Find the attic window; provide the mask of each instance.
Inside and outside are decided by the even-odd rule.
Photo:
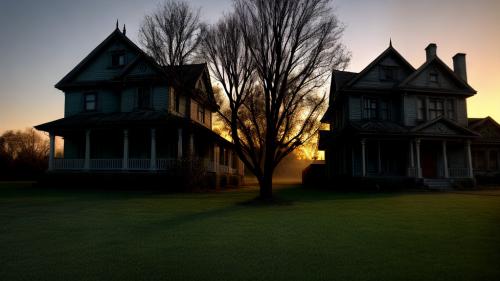
[[[380,71],[380,79],[383,81],[397,81],[398,77],[398,68],[394,66],[381,66]]]
[[[429,81],[432,82],[437,83],[438,81],[438,74],[436,72],[433,72],[429,73]]]
[[[120,67],[125,65],[125,53],[123,52],[115,52],[117,53],[113,53],[111,57],[111,66],[114,67]]]

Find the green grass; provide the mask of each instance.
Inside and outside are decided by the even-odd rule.
[[[0,184],[0,280],[269,280],[500,280],[500,191],[453,193],[402,192],[398,193],[338,193],[290,188],[279,189],[276,194],[292,203],[273,206],[258,206],[239,204],[254,197],[257,193],[256,188],[246,188],[234,191],[194,194],[161,194],[150,192],[71,191],[34,189],[24,184]]]

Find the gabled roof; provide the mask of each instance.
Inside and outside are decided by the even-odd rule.
[[[484,124],[489,122],[500,129],[500,124],[497,123],[492,117],[488,116],[487,117],[481,118],[468,118],[468,120],[469,128],[474,129],[483,125]]]
[[[95,58],[108,47],[108,45],[112,43],[116,40],[120,40],[126,45],[137,52],[139,54],[147,57],[147,55],[134,43],[117,28],[91,52],[75,67],[54,86],[60,90],[64,85],[75,77]]]
[[[462,136],[479,137],[479,134],[450,120],[444,117],[439,117],[434,119],[415,127],[411,128],[410,131],[415,134],[434,135],[448,135],[453,132]]]
[[[345,85],[351,86],[368,72],[374,67],[378,65],[384,58],[392,54],[393,55],[401,62],[403,66],[407,67],[411,72],[415,71],[415,69],[390,43],[390,46],[366,67],[352,79]]]
[[[435,57],[427,61],[409,76],[397,86],[401,88],[413,87],[409,83],[428,68],[432,66],[432,65],[436,65],[442,69],[448,76],[451,79],[456,83],[464,88],[468,92],[475,94],[476,92],[468,83],[461,78],[457,76],[458,75],[445,64],[439,57],[435,56]]]

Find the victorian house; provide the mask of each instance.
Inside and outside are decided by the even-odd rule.
[[[49,172],[56,174],[81,173],[135,174],[161,175],[182,167],[194,167],[210,179],[211,185],[238,184],[242,179],[244,168],[242,163],[233,151],[232,144],[220,136],[212,130],[212,116],[218,107],[213,94],[207,64],[195,64],[179,66],[161,67],[126,36],[125,31],[121,31],[117,28],[54,87],[63,92],[65,99],[64,118],[36,126],[35,128],[50,133],[50,149]],[[55,158],[54,152],[56,135],[64,139],[64,158]]]
[[[340,179],[356,179],[372,183],[408,181],[431,187],[449,187],[455,185],[474,185],[474,172],[471,143],[477,143],[482,134],[470,126],[467,114],[466,100],[477,93],[467,82],[465,54],[459,53],[453,57],[453,70],[437,56],[437,46],[430,43],[426,49],[426,62],[416,69],[391,45],[359,73],[340,71],[334,71],[332,78],[329,108],[321,121],[330,125],[329,131],[321,131],[319,149],[325,151],[325,175],[333,182]],[[490,151],[489,157],[497,159],[489,167],[498,168],[498,154]]]

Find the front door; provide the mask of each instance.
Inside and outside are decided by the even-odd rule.
[[[422,176],[425,178],[437,178],[437,154],[435,151],[429,150],[425,150],[423,151],[422,160]]]

